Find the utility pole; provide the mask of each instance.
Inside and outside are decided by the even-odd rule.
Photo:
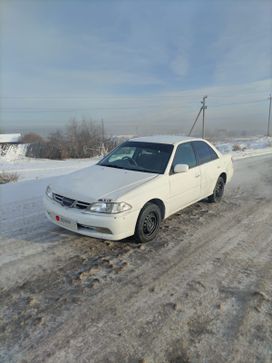
[[[191,134],[195,126],[200,115],[202,111],[202,105],[197,116],[192,126],[188,135],[189,136],[191,136]]]
[[[201,100],[202,106],[203,115],[202,122],[202,137],[204,140],[205,136],[205,111],[207,108],[206,104],[205,106],[205,101],[208,96],[204,96],[202,102]]]
[[[270,124],[271,118],[270,120],[271,116],[271,98],[272,100],[271,93],[268,99],[269,99],[269,108],[268,121],[267,132],[267,136],[270,136]]]
[[[105,136],[104,121],[105,120],[101,119],[101,124],[102,138],[102,142],[104,143]]]
[[[205,101],[208,96],[204,96],[201,102],[202,105],[196,118],[192,126],[188,135],[189,136],[190,136],[194,128],[201,113],[202,112],[203,112],[202,125],[202,138],[206,137],[205,136],[205,109],[207,109],[207,106],[205,105]]]

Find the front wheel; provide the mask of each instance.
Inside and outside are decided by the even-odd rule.
[[[220,176],[217,181],[216,185],[214,189],[213,194],[208,197],[209,202],[215,203],[220,202],[223,196],[224,192],[225,182],[223,178],[223,177]]]
[[[139,215],[135,230],[135,237],[136,241],[140,243],[144,243],[148,242],[152,240],[157,236],[162,218],[160,209],[157,205],[152,203],[148,203],[142,210]]]

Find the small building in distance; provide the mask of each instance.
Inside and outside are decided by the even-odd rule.
[[[15,133],[17,134],[0,134],[0,144],[17,144],[19,143],[21,138],[21,134],[19,133]]]

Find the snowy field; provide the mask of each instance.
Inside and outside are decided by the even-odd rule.
[[[19,181],[41,179],[66,174],[85,167],[92,165],[98,161],[99,157],[91,159],[76,159],[60,160],[38,159],[25,157],[26,149],[26,145],[17,145],[10,148],[7,154],[4,155],[0,155],[0,172],[8,172],[17,173],[19,177]],[[259,138],[248,138],[227,140],[226,142],[215,142],[215,144],[222,153],[230,153],[233,155],[233,159],[235,160],[258,155],[264,155],[272,153],[272,138],[261,137]],[[233,149],[239,149],[234,152]]]
[[[17,145],[10,148],[7,154],[0,156],[0,172],[7,172],[17,173],[19,177],[19,181],[28,180],[40,179],[49,177],[54,176],[66,174],[82,168],[87,167],[97,162],[100,158],[86,159],[76,159],[60,160],[40,159],[25,157],[26,145]]]

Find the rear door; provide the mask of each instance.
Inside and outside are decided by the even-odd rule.
[[[169,177],[170,193],[170,210],[171,214],[196,201],[200,199],[200,169],[198,165],[195,153],[191,143],[190,142],[186,143],[183,143],[178,146],[176,150]],[[188,172],[180,173],[174,173],[174,167],[178,164],[187,164],[189,168]]]
[[[219,175],[220,175],[221,163],[219,157],[212,147],[204,141],[193,141],[192,144],[200,167],[201,179],[201,197],[203,198],[208,196],[212,194],[214,188]]]

